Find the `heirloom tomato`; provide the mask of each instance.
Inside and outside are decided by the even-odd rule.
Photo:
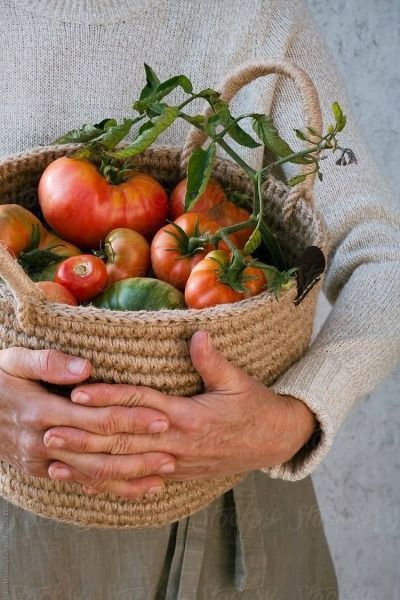
[[[183,290],[192,269],[214,246],[207,241],[207,235],[216,233],[219,228],[218,224],[204,216],[190,211],[182,215],[158,231],[151,244],[151,260],[153,271],[158,278],[171,284],[177,288]],[[220,242],[221,246],[226,248],[225,242]]]
[[[205,216],[217,222],[220,227],[225,227],[247,221],[250,217],[250,213],[245,209],[238,206],[227,198],[221,184],[216,180],[211,178],[205,190],[196,202],[189,212],[196,212]],[[170,200],[170,215],[172,219],[175,219],[184,213],[185,198],[187,186],[187,179],[182,179],[176,186],[172,192]],[[252,232],[252,228],[246,228],[234,233],[237,244],[240,248],[244,247]]]
[[[50,281],[41,281],[34,284],[43,291],[48,301],[58,303],[74,306],[78,306],[78,301],[68,289],[61,285],[57,283]]]
[[[110,232],[105,239],[104,246],[104,251],[108,276],[108,286],[117,281],[133,277],[144,276],[150,265],[150,248],[148,243],[142,235],[135,231],[125,228],[119,228]]]
[[[266,281],[263,271],[250,265],[246,266],[238,273],[233,270],[231,257],[224,251],[211,251],[205,258],[194,267],[190,275],[185,288],[185,302],[189,308],[200,309],[227,303],[233,303],[258,294],[266,288]]]
[[[60,263],[57,268],[54,278],[55,282],[65,287],[80,301],[86,301],[96,296],[107,287],[107,272],[105,264],[100,258],[90,255],[80,255],[68,259]]]
[[[165,282],[152,278],[137,277],[123,280],[115,283],[105,290],[103,293],[93,300],[93,303],[96,307],[119,311],[134,310],[153,310],[169,309],[169,310],[185,308],[184,297],[182,293],[171,285]]]
[[[52,228],[64,238],[85,248],[96,248],[111,230],[122,227],[132,229],[146,236],[151,235],[160,228],[165,221],[168,209],[168,200],[166,192],[159,182],[148,174],[135,172],[120,184],[111,184],[100,173],[94,164],[85,159],[69,158],[65,156],[57,159],[48,165],[41,177],[38,191],[40,204],[45,218]]]

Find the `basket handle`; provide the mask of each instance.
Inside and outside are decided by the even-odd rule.
[[[19,310],[28,309],[26,316],[29,314],[29,309],[39,302],[42,302],[43,296],[39,289],[35,285],[33,281],[29,278],[16,260],[12,256],[4,246],[0,242],[0,276],[5,282],[15,297]]]
[[[305,118],[305,125],[314,129],[320,134],[322,133],[322,116],[318,93],[309,75],[302,69],[292,62],[286,60],[268,59],[270,60],[254,61],[245,63],[228,72],[217,87],[221,94],[221,99],[229,103],[239,90],[260,77],[275,74],[286,76],[295,83],[300,94]],[[312,173],[302,182],[290,189],[283,211],[284,217],[289,219],[300,197],[304,198],[309,204],[313,206],[313,195],[312,191],[316,173]],[[196,128],[192,127],[187,136],[181,155],[181,170],[185,172],[191,154],[196,147],[201,147],[208,137]],[[314,169],[314,164],[300,166],[300,174],[310,174]],[[213,111],[208,107],[203,114],[206,116]]]

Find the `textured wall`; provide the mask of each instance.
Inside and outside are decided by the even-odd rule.
[[[352,412],[336,438],[335,444],[329,456],[316,472],[314,478],[329,541],[338,573],[342,600],[400,600],[400,371],[397,371],[366,398],[362,399]],[[399,202],[400,177],[400,0],[309,0],[309,4],[343,75],[361,127],[368,132],[368,143],[377,163],[392,183]]]

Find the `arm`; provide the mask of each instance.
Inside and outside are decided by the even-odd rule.
[[[293,459],[279,466],[263,470],[272,476],[292,480],[300,479],[312,472],[329,450],[337,431],[355,402],[379,383],[394,367],[400,356],[400,226],[399,217],[393,211],[393,197],[371,159],[357,129],[343,86],[311,18],[300,4],[301,15],[293,15],[293,32],[285,56],[309,72],[319,91],[325,125],[331,121],[330,108],[333,101],[338,100],[348,117],[348,124],[342,136],[344,143],[355,151],[359,164],[345,168],[337,167],[331,159],[323,163],[324,182],[316,186],[316,202],[327,223],[331,238],[331,243],[324,289],[329,300],[335,304],[329,318],[306,356],[290,369],[272,388],[275,392],[299,398],[314,412],[321,426],[321,435]],[[293,132],[288,126],[302,122],[303,117],[296,91],[290,82],[278,80],[272,107],[273,118],[283,136],[295,145]]]

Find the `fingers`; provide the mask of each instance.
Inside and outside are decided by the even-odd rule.
[[[233,390],[235,393],[239,391],[238,386],[240,379],[241,370],[228,361],[213,345],[208,334],[204,331],[197,331],[192,337],[190,347],[190,352],[193,365],[203,380],[207,391],[226,391]]]
[[[145,406],[164,411],[174,404],[174,398],[154,389],[142,386],[135,386],[124,384],[104,384],[100,383],[80,386],[74,389],[71,395],[71,399],[74,403],[100,407],[114,405],[133,407]]]
[[[1,350],[0,351],[0,369],[11,375],[19,378],[37,381],[44,381],[56,384],[68,384],[79,383],[88,378],[91,372],[91,366],[89,361],[76,357],[70,356],[60,351],[54,349],[38,350],[31,350],[24,348],[15,347]]]
[[[58,461],[54,461],[49,468],[49,475],[51,479],[65,481],[76,481],[83,484],[85,493],[94,494],[101,492],[107,492],[129,499],[137,499],[142,497],[146,494],[153,495],[161,492],[164,486],[164,480],[159,476],[155,475],[129,480],[121,480],[101,481],[92,479],[73,467],[67,465]]]
[[[149,452],[144,454],[124,455],[88,454],[78,454],[61,451],[57,455],[56,459],[79,471],[91,479],[96,481],[117,480],[126,480],[140,478],[152,475],[164,475],[173,473],[175,470],[175,459],[171,455],[160,452]]]
[[[43,439],[44,444],[47,448],[54,449],[60,449],[75,453],[102,453],[119,455],[134,454],[146,452],[166,450],[166,444],[164,436],[146,435],[133,435],[129,433],[118,433],[111,435],[99,435],[81,429],[66,427],[54,427],[45,432]]]

